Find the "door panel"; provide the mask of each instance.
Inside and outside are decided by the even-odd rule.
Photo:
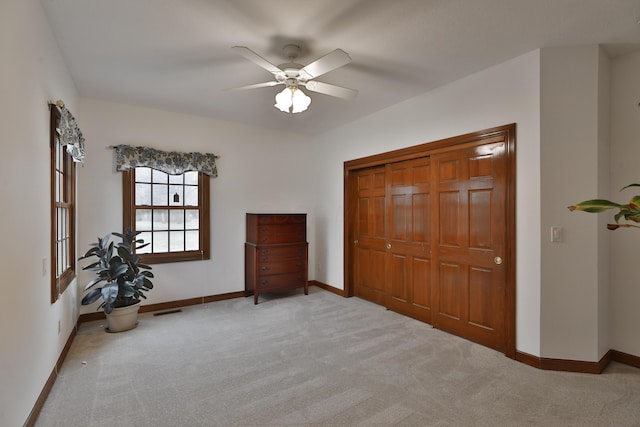
[[[390,254],[391,258],[391,269],[390,274],[391,278],[390,295],[392,299],[407,303],[411,298],[410,289],[410,284],[406,279],[407,261],[407,257],[399,254]]]
[[[469,244],[471,248],[480,249],[490,249],[492,245],[492,236],[493,232],[491,218],[493,214],[492,197],[492,192],[485,190],[473,190],[469,192]]]
[[[505,144],[498,142],[432,155],[432,161],[434,173],[432,179],[434,196],[440,203],[434,212],[432,225],[438,237],[432,244],[432,261],[438,270],[433,279],[439,281],[434,294],[435,307],[433,326],[497,349],[502,349],[504,345],[504,333],[505,270],[499,259],[504,258],[506,212],[505,205],[506,167]]]
[[[494,329],[496,326],[493,322],[494,320],[491,314],[494,309],[491,303],[492,274],[491,270],[475,267],[471,267],[469,281],[474,285],[469,287],[469,300],[471,301],[469,313],[469,322],[477,326],[490,329]]]
[[[412,285],[411,287],[413,291],[413,305],[414,305],[425,310],[430,310],[432,298],[431,297],[431,268],[430,259],[413,256],[413,265],[411,271],[413,272]]]
[[[461,208],[460,193],[457,191],[449,192],[443,191],[438,194],[439,198],[439,203],[438,210],[440,219],[438,233],[439,237],[438,242],[441,248],[446,246],[454,248],[459,248],[462,244],[458,241],[463,237],[460,232],[460,218]]]
[[[461,317],[461,304],[458,303],[463,296],[462,287],[464,283],[462,279],[462,265],[451,262],[440,262],[439,267],[438,287],[439,293],[436,298],[439,307],[438,316],[445,317],[459,321]]]
[[[387,183],[386,187],[387,203],[388,244],[387,285],[388,289],[386,301],[387,308],[427,322],[431,321],[430,223],[430,194],[431,178],[430,161],[427,157],[386,165]]]
[[[353,270],[354,295],[378,304],[384,305],[385,294],[386,230],[385,217],[385,167],[377,167],[358,171],[353,176],[354,187],[353,191],[356,197],[355,228],[353,236],[354,259]]]

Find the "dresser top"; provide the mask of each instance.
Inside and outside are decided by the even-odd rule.
[[[267,215],[271,216],[294,215],[308,215],[305,213],[246,213],[246,215],[254,215],[267,216]]]

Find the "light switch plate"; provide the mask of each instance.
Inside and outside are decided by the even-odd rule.
[[[557,243],[558,242],[562,242],[562,238],[563,238],[562,234],[563,228],[560,226],[552,226],[551,229],[551,242]]]

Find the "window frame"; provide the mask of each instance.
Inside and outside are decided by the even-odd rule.
[[[206,260],[210,259],[210,177],[202,172],[198,172],[199,239],[199,250],[195,251],[170,252],[162,253],[150,253],[140,254],[143,262],[147,264],[154,264],[178,262]],[[122,172],[123,196],[123,230],[130,229],[135,230],[136,218],[136,211],[137,207],[135,203],[136,198],[135,191],[135,169],[130,169]],[[140,209],[176,209],[176,207],[168,206],[159,206],[155,207],[145,206]]]
[[[60,144],[60,137],[58,130],[61,113],[55,105],[50,105],[50,222],[51,226],[50,271],[50,283],[51,303],[56,302],[61,294],[67,289],[76,276],[76,165],[66,148]],[[63,236],[63,240],[67,240],[67,255],[68,265],[58,277],[58,267],[60,255],[58,252],[59,234],[58,208],[68,210],[67,236]],[[63,181],[60,185],[61,193],[57,192],[59,172],[58,165],[62,166]],[[62,200],[56,200],[59,193]]]

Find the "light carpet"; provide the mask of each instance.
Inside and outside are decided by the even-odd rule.
[[[300,291],[284,295],[264,295],[256,307],[252,298],[240,298],[184,308],[179,313],[157,316],[142,314],[137,329],[117,334],[104,333],[104,322],[82,323],[58,377],[36,423],[37,427],[60,426],[137,426],[566,426],[640,426],[640,370],[613,362],[602,375],[542,371],[516,362],[493,350],[443,332],[422,323],[357,298],[346,299],[312,286],[307,297]]]

